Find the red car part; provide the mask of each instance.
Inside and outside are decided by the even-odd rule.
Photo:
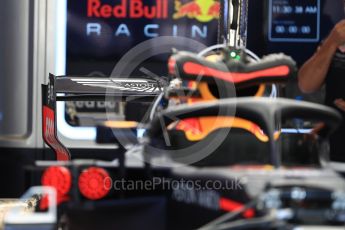
[[[85,197],[91,200],[97,200],[101,199],[105,197],[109,194],[111,187],[112,182],[109,173],[105,170],[101,168],[97,167],[90,167],[82,172],[79,177],[78,182],[78,186],[81,194]]]
[[[45,170],[42,176],[41,181],[42,185],[46,186],[50,186],[56,189],[57,199],[57,204],[59,204],[69,199],[67,195],[71,188],[72,184],[72,177],[71,173],[68,168],[61,166],[51,166]],[[43,197],[43,198],[40,204],[40,208],[45,210],[48,206],[48,197]]]

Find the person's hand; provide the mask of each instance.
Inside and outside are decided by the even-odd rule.
[[[342,99],[338,99],[334,101],[334,104],[341,110],[345,112],[345,101]]]
[[[331,32],[328,38],[329,41],[337,47],[341,46],[345,44],[345,19],[337,23]]]

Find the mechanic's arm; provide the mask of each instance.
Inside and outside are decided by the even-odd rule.
[[[336,25],[330,34],[326,39],[322,45],[312,57],[303,65],[299,71],[298,78],[299,88],[305,93],[310,93],[319,90],[323,84],[329,68],[332,58],[338,47],[345,44],[345,20],[342,20]]]

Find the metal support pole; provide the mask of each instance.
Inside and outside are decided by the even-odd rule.
[[[218,38],[219,43],[224,43],[229,46],[238,48],[246,46],[247,36],[248,7],[248,0],[222,0],[221,3],[220,19],[219,24],[219,40]]]

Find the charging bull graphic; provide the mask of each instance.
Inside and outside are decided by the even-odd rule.
[[[201,22],[208,22],[214,19],[219,19],[220,9],[220,4],[218,1],[212,0],[194,0],[190,2],[184,4],[179,0],[175,0],[175,8],[176,12],[173,16],[174,19],[179,19],[185,17],[187,17],[191,19],[195,19]]]

